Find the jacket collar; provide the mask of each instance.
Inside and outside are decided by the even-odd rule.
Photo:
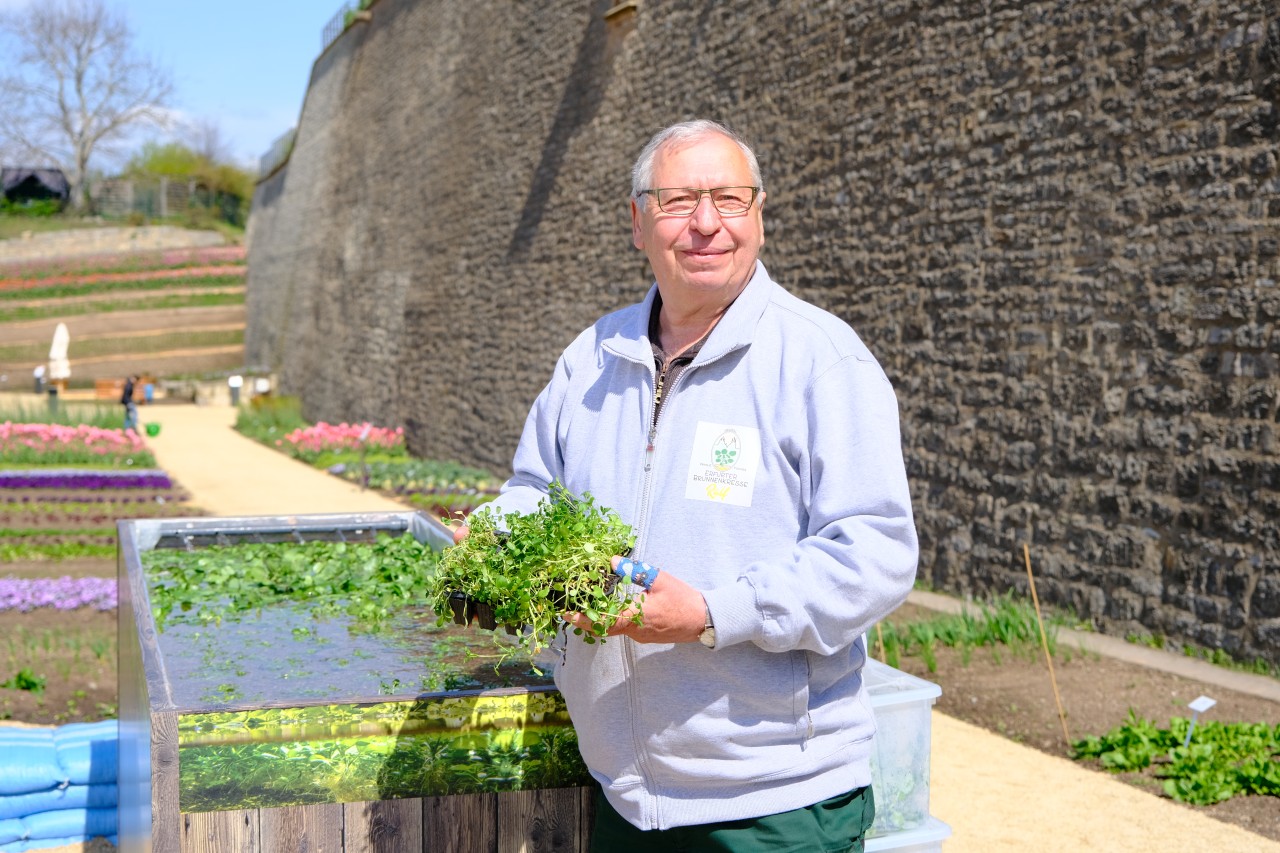
[[[751,343],[757,325],[772,297],[772,291],[775,286],[762,262],[757,259],[755,271],[746,286],[713,329],[692,364],[696,365],[710,362]],[[648,323],[657,293],[657,287],[655,283],[650,288],[644,300],[630,311],[622,312],[625,319],[601,344],[606,351],[635,362],[653,364],[653,351],[648,336]]]

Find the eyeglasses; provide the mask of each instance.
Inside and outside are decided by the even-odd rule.
[[[709,196],[716,210],[723,216],[739,216],[745,214],[752,206],[761,188],[754,186],[734,186],[707,189],[687,188],[659,188],[642,190],[641,194],[654,196],[662,212],[678,216],[690,216],[695,212],[704,194]]]

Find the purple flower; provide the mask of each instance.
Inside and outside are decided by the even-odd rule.
[[[83,607],[92,607],[100,611],[115,610],[118,605],[118,587],[116,578],[84,577],[38,578],[30,579],[8,576],[0,579],[0,610],[14,609],[24,612],[43,607],[51,607],[61,610],[71,610]]]
[[[123,488],[128,489],[169,489],[173,487],[172,481],[164,471],[157,469],[119,470],[67,469],[0,470],[0,489],[44,488],[97,489]]]

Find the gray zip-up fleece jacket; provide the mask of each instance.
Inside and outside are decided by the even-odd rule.
[[[638,536],[634,556],[674,574],[704,593],[717,631],[717,644],[641,644],[621,636],[593,646],[569,634],[566,652],[554,675],[570,710],[585,762],[617,812],[642,830],[762,816],[802,807],[868,784],[874,722],[861,677],[867,630],[904,600],[914,580],[918,548],[900,442],[896,397],[880,366],[847,323],[781,289],[758,262],[753,278],[711,333],[694,361],[665,392],[660,420],[653,425],[655,364],[646,330],[656,288],[640,303],[605,316],[568,346],[528,416],[509,480],[494,507],[501,513],[532,511],[553,479],[616,510]]]

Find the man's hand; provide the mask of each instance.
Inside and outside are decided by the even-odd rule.
[[[464,524],[460,524],[459,526],[453,528],[452,533],[453,540],[455,545],[459,544],[470,535],[470,528]]]
[[[611,636],[625,635],[641,643],[673,643],[696,642],[705,626],[706,605],[702,593],[670,573],[662,570],[653,581],[652,586],[643,596],[643,625],[636,625],[630,620],[636,611],[627,609],[607,632]],[[592,623],[581,612],[564,613],[565,620],[571,625],[589,631]],[[615,555],[611,561],[615,570],[623,558]]]

